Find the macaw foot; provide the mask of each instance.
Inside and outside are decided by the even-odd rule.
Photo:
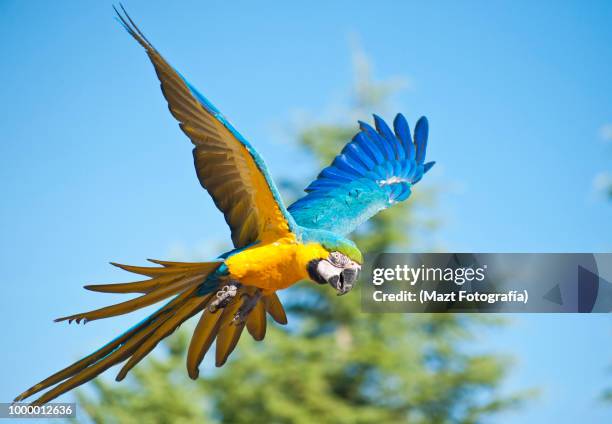
[[[239,325],[244,323],[249,314],[259,301],[262,295],[261,289],[257,289],[252,295],[244,294],[245,299],[243,303],[235,315],[232,321],[235,325]]]
[[[208,310],[211,312],[214,312],[227,306],[234,297],[236,296],[241,285],[238,281],[231,281],[225,285],[215,293],[215,297],[208,306]]]

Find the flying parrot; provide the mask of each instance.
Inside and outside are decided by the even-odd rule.
[[[86,322],[128,313],[164,300],[171,299],[154,313],[96,351],[35,385],[15,398],[20,401],[46,389],[51,388],[32,403],[43,404],[92,379],[110,367],[127,360],[115,379],[119,381],[161,341],[188,319],[200,314],[188,348],[186,362],[188,375],[193,379],[198,378],[200,362],[216,340],[215,364],[221,367],[235,347],[245,327],[255,340],[262,340],[266,332],[266,312],[279,324],[287,324],[287,318],[276,292],[304,280],[331,285],[340,296],[350,291],[357,279],[363,260],[360,250],[346,235],[380,211],[409,198],[412,188],[435,163],[425,161],[429,124],[424,116],[417,121],[412,137],[407,120],[400,113],[395,117],[393,132],[380,117],[374,115],[375,129],[362,121],[357,134],[305,190],[306,195],[286,208],[261,156],[215,107],[163,58],[122,8],[122,13],[115,8],[118,20],[125,29],[145,50],[155,69],[170,111],[194,146],[193,155],[197,176],[203,188],[208,191],[230,228],[234,249],[209,262],[190,263],[149,260],[159,266],[148,267],[113,264],[125,270],[149,278],[137,282],[84,286],[89,290],[108,293],[141,293],[136,298],[91,311],[60,318],[55,321]]]

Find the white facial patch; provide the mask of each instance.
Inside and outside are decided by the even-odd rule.
[[[343,269],[336,266],[325,260],[321,260],[317,265],[317,273],[326,281],[330,281],[330,278],[334,276],[339,276]]]

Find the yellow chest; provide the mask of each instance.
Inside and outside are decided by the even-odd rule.
[[[329,254],[323,247],[316,243],[304,244],[297,243],[294,238],[286,238],[269,244],[257,245],[229,257],[226,261],[231,278],[236,280],[243,284],[257,287],[266,292],[273,292],[290,286],[301,280],[309,279],[307,268],[309,262],[314,259],[326,258]]]

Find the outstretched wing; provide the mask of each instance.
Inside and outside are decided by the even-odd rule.
[[[171,67],[141,32],[122,7],[125,17],[115,9],[121,24],[145,49],[154,67],[161,84],[161,88],[172,114],[179,122],[179,126],[195,146],[193,154],[197,176],[202,186],[208,191],[230,227],[234,246],[240,248],[258,241],[272,240],[286,235],[295,229],[295,223],[287,211],[261,157],[255,150],[232,126],[215,107],[175,70]]]
[[[376,130],[367,124],[359,121],[360,130],[328,167],[322,170],[318,177],[304,190],[308,193],[288,208],[297,224],[309,228],[323,229],[344,235],[349,233],[380,211],[408,198],[411,193],[411,189],[434,164],[434,162],[424,163],[428,136],[428,123],[425,117],[420,118],[415,127],[413,142],[407,121],[402,114],[398,114],[394,121],[394,134],[380,117],[374,115]]]

